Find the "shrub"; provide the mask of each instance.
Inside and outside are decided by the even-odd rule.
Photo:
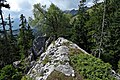
[[[21,80],[33,80],[28,76],[23,76]]]
[[[17,69],[16,69],[11,65],[7,65],[1,69],[0,72],[0,80],[21,80],[22,74],[20,71],[19,73]]]
[[[118,72],[120,75],[120,60],[118,63]]]
[[[85,78],[83,79],[90,80],[117,80],[110,75],[111,65],[107,63],[105,63],[101,60],[92,56],[93,55],[89,55],[82,53],[78,53],[80,54],[77,54],[70,56],[71,64],[74,68],[75,70],[79,72],[79,74],[80,74]]]

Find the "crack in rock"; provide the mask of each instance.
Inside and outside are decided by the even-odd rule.
[[[50,44],[47,49],[46,52],[45,52],[40,55],[40,58],[36,63],[29,71],[27,75],[29,75],[31,79],[32,78],[34,80],[46,80],[51,73],[55,70],[63,73],[67,76],[75,76],[75,73],[73,69],[70,65],[69,62],[70,61],[69,56],[68,58],[70,52],[69,50],[70,48],[82,50],[83,52],[88,53],[86,52],[80,48],[75,44],[71,42],[66,39],[62,38],[58,38],[55,42]],[[68,45],[64,45],[65,42]]]

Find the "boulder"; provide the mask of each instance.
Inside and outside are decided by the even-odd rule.
[[[21,61],[15,61],[14,63],[13,61],[13,65],[15,68],[19,68],[19,63],[20,65]]]

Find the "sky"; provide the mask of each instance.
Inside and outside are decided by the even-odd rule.
[[[17,25],[19,21],[18,21],[21,13],[22,14],[23,14],[27,17],[25,18],[32,17],[33,17],[32,11],[33,9],[33,5],[37,3],[41,3],[42,5],[46,5],[48,8],[52,2],[53,3],[62,10],[66,10],[77,9],[79,4],[79,1],[81,0],[7,0],[7,3],[9,3],[11,8],[9,9],[11,10],[3,8],[3,14],[5,17],[9,15],[7,14],[11,14],[11,15],[13,19],[14,21],[15,19],[15,23],[12,25]],[[92,0],[87,0],[87,6],[89,6],[93,5]]]

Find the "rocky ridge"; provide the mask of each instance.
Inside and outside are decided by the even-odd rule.
[[[46,50],[47,51],[41,54],[39,59],[29,71],[27,74],[28,75],[34,80],[46,80],[50,74],[54,71],[56,71],[61,72],[67,76],[71,76],[73,77],[75,76],[75,72],[73,68],[71,67],[69,63],[70,59],[69,60],[70,49],[78,49],[83,52],[87,54],[89,54],[75,44],[69,41],[68,40],[61,37],[59,38],[54,42],[51,43]]]
[[[52,37],[47,40],[46,41],[46,37],[37,37],[33,42],[33,46],[30,50],[30,55],[27,57],[22,61],[15,61],[13,64],[14,67],[20,69],[22,68],[20,67],[25,67],[24,70],[25,71],[24,73],[28,75],[24,76],[23,77],[21,80],[64,80],[83,80],[83,78],[77,71],[76,73],[76,68],[71,63],[71,56],[75,55],[72,53],[79,53],[80,50],[80,53],[87,54],[89,58],[89,54],[78,46],[72,42],[68,40],[61,37],[59,38],[55,41],[54,40]],[[118,80],[120,80],[120,75],[115,72],[115,71],[111,69],[110,73],[112,76]],[[95,63],[93,62],[92,62],[93,64]],[[74,67],[74,69],[72,68]],[[84,60],[83,61],[84,63]]]

